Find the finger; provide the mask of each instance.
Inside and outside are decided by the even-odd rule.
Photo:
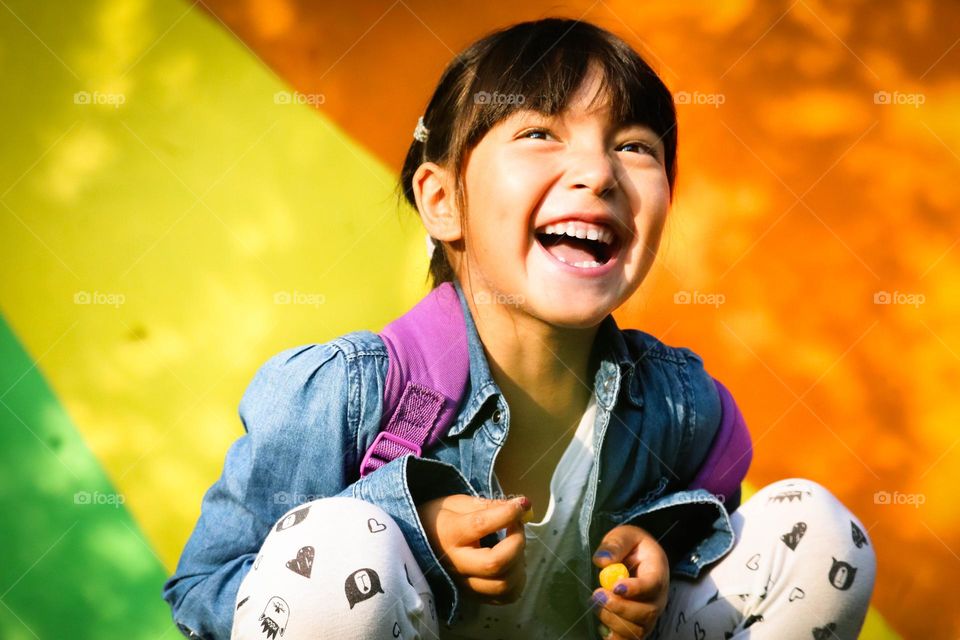
[[[603,538],[593,556],[593,561],[597,566],[602,567],[613,563],[620,562],[624,559],[628,552],[634,549],[646,534],[641,528],[630,525],[620,525],[610,530]]]
[[[629,600],[640,601],[645,601],[651,604],[656,604],[662,592],[667,589],[659,575],[645,574],[640,576],[618,579],[611,589],[614,594]]]
[[[626,564],[635,566],[642,563],[653,564],[660,568],[668,566],[668,560],[665,552],[657,539],[643,531],[637,538],[635,542],[635,546],[629,550],[624,560]]]
[[[612,633],[604,640],[641,640],[647,636],[647,627],[625,620],[605,610],[599,615],[600,623],[608,627]]]
[[[506,530],[506,535],[512,534],[518,531],[522,533],[525,531],[524,524],[528,521],[527,519],[532,512],[532,505],[528,502],[526,502],[527,507],[523,509],[523,504],[521,504],[521,515],[519,519],[514,519],[507,523]]]
[[[605,637],[601,636],[605,640],[634,640],[634,637],[630,636],[625,636],[619,633],[608,630],[607,633],[609,634]],[[649,637],[649,634],[639,637],[645,638]]]
[[[663,548],[652,538],[641,540],[637,547],[627,554],[623,561],[629,568],[630,577],[634,578],[627,587],[627,594],[617,594],[632,597],[644,597],[650,599],[657,599],[665,594],[669,585],[669,563]]]
[[[493,547],[458,547],[451,552],[451,559],[458,572],[463,575],[474,576],[484,578],[498,578],[508,573],[517,562],[523,559],[523,552],[525,548],[525,535],[522,528],[516,528]]]
[[[643,638],[646,632],[652,628],[660,611],[658,607],[649,603],[635,601],[620,597],[607,591],[600,589],[594,593],[604,592],[607,598],[602,608],[598,605],[593,608],[600,621],[618,635],[624,638]]]
[[[507,527],[510,523],[519,521],[524,509],[523,499],[514,499],[507,501],[489,501],[482,507],[472,512],[459,515],[459,534],[455,542],[462,545],[478,541],[485,536]]]
[[[471,576],[463,576],[463,581],[470,590],[479,596],[481,600],[489,604],[500,605],[516,601],[522,594],[526,581],[526,567],[524,562],[519,562],[514,565],[503,578],[493,579]]]
[[[656,602],[641,600],[636,600],[620,596],[607,590],[597,589],[594,593],[604,592],[607,598],[602,608],[607,611],[638,624],[647,624],[658,616],[662,609]]]
[[[478,506],[490,502],[490,500],[481,496],[476,496],[464,494],[453,494],[446,497],[442,502],[443,508],[448,509],[457,513],[469,513],[476,510]]]

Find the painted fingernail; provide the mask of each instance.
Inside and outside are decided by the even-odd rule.
[[[615,585],[613,590],[615,594],[623,596],[627,591],[627,587],[624,583],[619,583]]]
[[[601,637],[605,638],[609,636],[611,632],[611,630],[605,625],[602,624],[598,625],[598,630],[601,636]]]
[[[529,509],[531,505],[531,501],[526,497],[525,496],[520,498],[518,502],[523,510],[525,510]]]
[[[612,554],[608,551],[602,550],[595,553],[594,557],[598,559],[612,559]]]
[[[592,595],[593,605],[598,608],[602,608],[606,604],[608,599],[606,593],[602,591],[598,591]]]

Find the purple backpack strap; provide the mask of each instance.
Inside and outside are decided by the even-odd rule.
[[[703,488],[716,495],[722,496],[729,511],[734,511],[739,505],[740,486],[745,477],[752,458],[752,443],[745,421],[730,392],[717,380],[713,379],[721,400],[721,422],[705,461],[689,487],[691,489]]]
[[[469,377],[469,358],[465,321],[459,297],[453,285],[447,281],[435,288],[406,313],[388,324],[379,334],[388,350],[388,366],[383,399],[381,426],[386,422],[361,461],[360,477],[372,472],[396,458],[408,453],[420,456],[424,449],[434,445],[447,431],[457,414]]]

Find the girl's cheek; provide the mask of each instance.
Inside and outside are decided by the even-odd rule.
[[[664,172],[646,172],[642,175],[638,175],[633,185],[633,193],[636,200],[635,205],[639,204],[642,210],[640,214],[644,216],[661,217],[670,206],[669,183]]]
[[[549,175],[549,165],[539,164],[529,157],[522,160],[514,159],[499,165],[497,172],[505,186],[507,191],[518,194],[537,191],[545,180],[545,176]]]

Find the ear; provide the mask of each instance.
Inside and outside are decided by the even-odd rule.
[[[456,203],[454,178],[449,171],[433,162],[425,162],[418,167],[412,179],[412,185],[419,213],[429,235],[437,240],[450,242],[461,239],[463,235]]]

